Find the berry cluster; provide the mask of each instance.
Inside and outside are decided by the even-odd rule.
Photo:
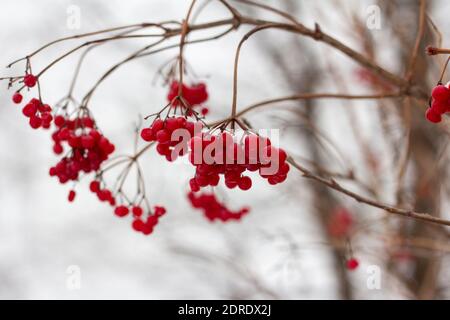
[[[147,219],[143,220],[141,216],[143,211],[140,207],[133,207],[132,210],[133,215],[135,218],[132,223],[132,227],[135,231],[143,233],[144,235],[148,235],[152,233],[154,228],[158,223],[160,217],[166,213],[166,209],[161,206],[155,206],[153,215],[147,215]]]
[[[166,208],[159,206],[154,206],[154,215],[148,215],[146,221],[142,220],[143,210],[140,206],[133,206],[131,209],[125,205],[121,205],[116,207],[114,212],[116,216],[120,217],[124,217],[128,215],[131,211],[134,218],[132,223],[132,227],[135,231],[140,232],[146,235],[152,234],[153,229],[157,224],[160,217],[166,213]]]
[[[23,107],[22,112],[25,117],[29,118],[29,124],[31,128],[36,129],[40,128],[49,129],[53,120],[52,112],[52,108],[47,104],[42,103],[39,99],[33,98]],[[13,96],[13,101],[17,104],[21,103],[23,99],[20,93],[16,92]]]
[[[95,180],[91,182],[89,187],[91,192],[95,193],[100,201],[104,202],[108,202],[114,209],[114,214],[119,217],[123,217],[127,216],[131,212],[134,219],[132,223],[132,228],[136,231],[141,232],[146,235],[149,235],[158,222],[159,218],[166,213],[166,209],[161,206],[154,206],[154,214],[149,214],[144,221],[143,216],[144,211],[142,207],[138,205],[133,205],[129,206],[123,205],[116,206],[116,200],[112,192],[108,189],[104,188],[102,190],[100,181]]]
[[[167,161],[174,161],[179,156],[184,156],[187,152],[187,140],[180,136],[176,139],[173,135],[174,131],[182,129],[186,130],[186,134],[188,134],[188,139],[195,135],[194,134],[196,130],[201,130],[202,126],[200,122],[195,123],[187,120],[183,117],[170,117],[163,120],[158,118],[153,122],[149,128],[144,128],[141,132],[141,137],[144,141],[151,142],[157,142],[156,149],[159,154],[166,157]],[[173,152],[175,146],[181,147],[177,153]],[[182,145],[178,144],[182,143]]]
[[[108,202],[113,208],[116,204],[116,202],[115,198],[110,190],[106,188],[101,188],[101,184],[99,181],[95,180],[90,183],[89,188],[91,192],[96,194],[99,201],[104,202]]]
[[[343,207],[339,207],[332,212],[328,222],[328,231],[331,236],[337,238],[342,238],[348,236],[350,232],[351,228],[353,224],[353,218],[351,213],[347,209]]]
[[[218,220],[225,222],[231,220],[240,220],[243,216],[249,212],[249,208],[243,208],[237,211],[232,211],[226,207],[223,203],[219,202],[213,193],[204,193],[196,195],[192,192],[188,192],[188,198],[194,208],[202,210],[206,218],[211,221]]]
[[[77,180],[80,172],[87,173],[98,170],[103,162],[108,159],[109,155],[114,152],[115,148],[113,144],[96,129],[94,120],[89,117],[78,118],[71,120],[62,116],[56,116],[55,123],[57,129],[52,136],[54,143],[53,151],[57,154],[61,154],[64,152],[63,143],[65,142],[71,149],[67,156],[61,159],[55,166],[50,169],[50,175],[59,177],[59,182],[63,184],[71,180]]]
[[[196,168],[195,176],[189,181],[192,192],[198,192],[202,187],[211,186],[216,186],[219,182],[221,174],[224,177],[226,186],[231,189],[238,187],[242,190],[249,190],[252,186],[252,181],[250,177],[243,174],[247,171],[253,172],[258,171],[261,177],[266,178],[271,186],[285,181],[290,168],[287,162],[287,155],[285,151],[271,145],[270,139],[253,134],[246,135],[243,142],[235,142],[233,136],[227,132],[223,132],[219,135],[210,135],[205,133],[193,137],[190,142],[190,161]],[[207,149],[213,150],[210,154],[205,152]]]
[[[435,123],[439,123],[442,119],[442,115],[446,113],[446,112],[450,112],[450,89],[446,86],[442,85],[438,85],[432,90],[431,99],[431,106],[426,111],[426,117],[430,122]]]
[[[200,105],[207,101],[208,97],[208,93],[206,89],[206,85],[203,83],[199,83],[189,86],[183,83],[182,86],[182,91],[181,89],[183,99],[188,103],[190,107],[195,107]],[[168,92],[167,98],[169,102],[173,102],[172,106],[179,106],[179,101],[172,101],[178,96],[179,90],[179,82],[175,80],[170,84],[169,90],[169,94]],[[204,107],[201,111],[202,115],[206,115],[209,110]]]

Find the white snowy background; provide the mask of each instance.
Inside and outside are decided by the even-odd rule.
[[[328,250],[309,210],[308,192],[299,174],[292,170],[286,183],[274,187],[256,179],[254,188],[248,192],[223,190],[219,192],[233,208],[249,203],[253,211],[239,223],[210,223],[198,212],[192,210],[186,200],[187,181],[194,169],[182,163],[171,164],[154,155],[145,155],[143,163],[151,203],[166,205],[168,212],[150,237],[131,231],[130,221],[116,218],[110,208],[100,203],[87,190],[87,180],[77,187],[77,200],[70,205],[66,199],[71,184],[62,186],[48,176],[48,168],[56,161],[48,132],[34,131],[28,126],[18,107],[10,102],[11,93],[2,81],[0,95],[0,299],[79,299],[122,298],[126,299],[305,298],[333,299],[337,297],[335,275]],[[55,38],[126,24],[180,19],[184,17],[189,1],[177,0],[81,1],[18,0],[0,2],[0,65],[4,66]],[[160,64],[177,55],[175,51],[168,51],[124,65],[100,86],[90,104],[94,115],[103,131],[116,145],[119,153],[130,152],[134,134],[134,125],[140,116],[155,112],[165,104],[166,89],[161,86],[161,79],[151,83]],[[243,34],[241,30],[215,42],[190,46],[186,50],[186,57],[198,76],[207,81],[210,95],[209,106],[217,118],[228,116],[231,99],[232,71],[235,47]],[[249,41],[244,45],[239,74],[239,106],[243,107],[259,100],[291,94],[273,64],[261,53],[258,41]],[[344,6],[346,11],[363,16],[370,1],[308,1],[302,1],[302,12],[295,14],[309,27],[317,20],[323,29],[352,46],[351,31],[334,11],[335,5]],[[100,47],[89,54],[82,68],[75,95],[82,96],[108,67],[138,48],[144,41],[124,40]],[[66,94],[78,55],[65,60],[42,78],[42,91],[47,102],[54,103]],[[319,106],[328,110],[324,123],[334,124],[327,133],[345,154],[355,154],[354,146],[344,143],[351,132],[338,103],[325,102]],[[403,297],[387,284],[378,292],[366,289],[366,266],[377,262],[370,252],[360,251],[362,267],[349,276],[362,298]],[[357,92],[365,89],[352,79],[353,62],[318,43],[306,39],[319,60],[327,50],[327,59],[334,59],[344,81]],[[34,69],[39,70],[60,54],[74,47],[78,41],[69,41],[42,52],[32,60]],[[361,134],[368,138],[379,128],[369,118],[374,105],[369,102],[359,102],[365,106],[358,114],[365,129]],[[213,1],[198,18],[198,22],[225,18],[229,13]],[[439,3],[440,10],[432,13],[435,21],[444,31],[449,29],[447,15],[450,3],[443,0]],[[73,31],[66,25],[71,5],[81,9],[81,28]],[[70,265],[81,269],[81,288],[73,291],[67,287]],[[274,112],[268,111],[250,117],[258,127],[267,127]],[[269,31],[262,36],[280,45],[289,39],[279,32]],[[380,53],[381,63],[390,70],[398,71],[387,53]],[[0,69],[0,75],[20,74],[24,70],[22,65],[11,69]],[[378,217],[379,213],[364,206],[360,215]],[[287,132],[284,146],[289,150],[294,146]],[[374,37],[390,38],[381,28]],[[297,146],[293,153],[307,157]],[[358,166],[358,159],[352,159],[352,166]],[[329,91],[337,90],[327,83]],[[266,1],[276,6],[278,1]]]

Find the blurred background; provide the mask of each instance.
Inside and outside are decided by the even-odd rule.
[[[49,132],[31,130],[18,107],[12,104],[6,81],[1,83],[0,94],[0,299],[417,299],[445,299],[450,297],[449,229],[388,215],[303,178],[292,169],[285,184],[271,186],[261,179],[254,179],[255,186],[248,192],[218,188],[216,195],[234,209],[248,204],[252,212],[239,222],[210,223],[187,202],[188,179],[193,175],[192,167],[182,160],[172,164],[150,151],[142,160],[150,202],[166,206],[168,212],[149,237],[131,231],[130,221],[119,219],[87,190],[87,180],[77,186],[77,200],[73,203],[66,202],[70,185],[60,185],[48,175],[48,170],[56,161]],[[425,104],[412,99],[388,99],[375,101],[315,100],[279,103],[248,114],[246,118],[255,128],[281,129],[281,145],[297,160],[312,170],[336,179],[348,188],[368,197],[404,208],[436,214],[448,220],[448,122],[432,125],[424,119]],[[254,36],[243,46],[239,71],[239,108],[267,99],[308,92],[365,94],[389,91],[391,86],[339,52],[319,42],[279,31],[268,30]],[[3,66],[56,38],[134,23],[183,20],[190,2],[181,0],[81,1],[18,0],[0,3],[0,61]],[[308,27],[318,23],[323,30],[398,75],[404,74],[413,47],[418,25],[419,0],[374,1],[343,1],[283,0],[263,2],[289,12]],[[167,90],[157,73],[160,66],[178,54],[174,49],[139,59],[123,66],[102,83],[90,102],[90,107],[100,127],[115,145],[119,154],[132,152],[136,126],[144,116],[160,110],[166,103]],[[243,26],[220,40],[186,46],[186,57],[192,71],[187,79],[205,81],[208,85],[211,120],[228,116],[231,103],[232,71],[236,46],[250,26]],[[427,44],[438,44],[440,30],[444,47],[449,47],[449,2],[444,0],[427,1],[428,18],[414,79],[427,93],[438,80],[443,63],[440,57],[425,57],[424,51]],[[145,39],[113,41],[93,50],[86,56],[74,93],[80,99],[109,67],[146,44]],[[66,94],[81,51],[60,62],[41,78],[41,88],[46,101],[53,104]],[[193,17],[197,23],[227,18],[230,14],[219,1],[199,1]],[[40,70],[52,60],[79,44],[80,40],[71,40],[46,49],[32,59],[33,70]],[[279,17],[260,9],[230,0],[243,14],[279,21]],[[343,236],[332,232],[340,211],[351,217],[351,230]],[[1,70],[2,76],[23,74],[24,65]],[[345,265],[348,257],[356,257],[361,265],[350,272]],[[197,32],[191,39],[214,34],[223,29]],[[80,286],[71,286],[75,276]],[[79,13],[79,23],[72,23]]]

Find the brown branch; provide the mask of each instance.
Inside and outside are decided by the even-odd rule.
[[[327,179],[319,176],[310,171],[299,164],[290,156],[287,161],[295,168],[301,172],[305,178],[310,179],[327,186],[332,189],[348,196],[359,202],[381,209],[391,214],[408,217],[427,222],[442,225],[450,226],[450,221],[433,216],[427,213],[421,213],[410,210],[403,209],[384,204],[362,196],[355,193],[343,187],[333,179]]]
[[[262,101],[246,107],[236,114],[236,117],[239,117],[255,109],[263,107],[272,104],[281,102],[301,100],[316,99],[334,99],[357,100],[370,100],[379,99],[398,98],[402,97],[402,93],[392,93],[384,93],[369,95],[353,95],[349,94],[329,93],[308,93],[289,96],[271,99]]]
[[[324,43],[336,49],[370,70],[377,75],[391,83],[411,93],[414,97],[418,98],[427,99],[429,95],[420,88],[413,85],[409,85],[407,81],[401,77],[390,72],[375,63],[372,59],[368,58],[327,34],[322,31],[317,24],[314,30],[297,23],[276,23],[272,21],[262,20],[244,16],[240,16],[231,18],[193,25],[189,26],[188,33],[199,30],[203,30],[228,25],[236,26],[242,24],[246,24],[256,26],[269,25],[277,25],[277,28],[299,34]],[[171,29],[165,27],[165,32],[161,36],[166,38],[181,34],[183,30],[183,27]],[[60,61],[64,57],[87,44],[83,44],[62,57],[58,58],[56,62]],[[100,41],[108,41],[105,39],[100,40],[94,40],[87,43],[97,43]],[[77,38],[74,36],[57,41],[59,42],[68,39]],[[156,24],[147,24],[150,25],[158,25]],[[115,39],[113,36],[111,40]]]
[[[415,41],[414,47],[412,52],[409,66],[406,73],[406,79],[409,83],[411,81],[413,74],[415,65],[419,51],[421,41],[423,38],[425,29],[426,11],[426,1],[424,0],[420,0],[419,18],[418,31]]]
[[[195,4],[196,0],[192,0],[187,13],[186,17],[183,21],[182,23],[182,27],[180,39],[179,52],[179,81],[178,96],[182,96],[183,79],[184,71],[184,63],[183,52],[185,43],[185,39],[189,31],[189,19],[191,15],[193,8]]]
[[[448,54],[450,54],[450,49],[444,48],[438,48],[436,47],[428,46],[426,50],[428,55]]]

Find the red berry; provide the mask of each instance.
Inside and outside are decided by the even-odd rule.
[[[32,116],[29,121],[30,126],[34,129],[39,129],[37,128],[41,127],[42,123],[42,119],[40,117],[36,116]]]
[[[58,116],[55,117],[54,122],[57,127],[61,127],[65,124],[65,120],[63,116],[58,115]]]
[[[200,188],[198,184],[195,179],[196,178],[194,178],[189,181],[190,187],[192,192],[196,192],[200,190]]]
[[[91,182],[89,186],[91,192],[95,193],[99,191],[100,189],[100,182],[95,180]]]
[[[243,176],[238,183],[238,187],[242,190],[248,190],[250,189],[252,185],[252,181],[250,177],[246,176]]]
[[[435,123],[439,123],[442,119],[441,115],[435,112],[432,108],[428,108],[426,111],[426,117],[430,122]]]
[[[159,217],[164,215],[166,213],[166,209],[163,207],[159,206],[155,206],[154,209],[155,216]]]
[[[149,142],[154,140],[155,138],[153,132],[151,128],[144,128],[141,132],[141,138],[145,141]]]
[[[37,79],[34,75],[30,74],[26,74],[24,77],[23,81],[25,85],[26,86],[32,88],[30,87],[34,87],[37,81]]]
[[[83,135],[81,138],[81,143],[82,147],[86,149],[90,149],[94,147],[95,145],[95,141],[93,137],[89,135]]]
[[[54,153],[58,155],[63,153],[64,150],[61,144],[57,143],[58,144],[54,144],[53,149]]]
[[[83,126],[89,128],[93,128],[95,124],[94,120],[92,118],[88,117],[83,117],[81,121]]]
[[[129,212],[129,211],[128,207],[121,205],[123,206],[120,206],[116,207],[114,212],[117,216],[122,217],[126,216]]]
[[[438,114],[442,114],[446,112],[449,106],[447,102],[440,100],[438,100],[434,99],[431,105],[431,109],[434,110],[432,111]]]
[[[158,132],[160,130],[164,128],[164,124],[163,120],[159,119],[156,119],[153,123],[151,127],[154,132]]]
[[[201,113],[204,117],[205,116],[209,113],[209,109],[205,107],[201,109]]]
[[[53,120],[53,117],[51,113],[49,112],[43,112],[45,113],[41,113],[42,122],[45,124],[50,125],[50,124]]]
[[[433,98],[439,101],[443,101],[448,102],[448,99],[450,99],[450,90],[446,87],[443,85],[439,85],[434,88],[433,89],[431,94]]]
[[[12,99],[15,104],[20,104],[22,102],[23,96],[18,92],[17,92],[13,95]]]
[[[190,200],[191,204],[194,208],[202,210],[206,218],[212,221],[217,219],[225,222],[229,220],[238,220],[245,214],[249,212],[249,208],[243,208],[237,211],[232,211],[226,207],[223,203],[219,202],[213,193],[205,193],[197,195],[192,192],[188,193],[188,199]]]
[[[356,259],[354,258],[350,258],[352,259],[347,260],[346,265],[347,269],[350,270],[355,270],[359,265],[359,261]]]
[[[165,143],[169,141],[170,141],[170,134],[165,130],[159,130],[156,134],[156,138],[159,143]]]
[[[147,224],[143,224],[141,232],[145,235],[148,235],[152,233],[153,231],[153,227]]]
[[[132,212],[135,217],[140,217],[143,213],[143,212],[142,208],[138,206],[134,206],[132,209]]]
[[[132,227],[135,231],[140,232],[142,231],[145,225],[143,221],[140,219],[135,219],[132,224]]]
[[[76,192],[73,190],[72,189],[69,193],[68,197],[68,201],[71,202],[73,202],[76,196]]]
[[[36,114],[37,110],[37,109],[36,105],[29,103],[23,107],[22,112],[26,117],[30,118]]]

